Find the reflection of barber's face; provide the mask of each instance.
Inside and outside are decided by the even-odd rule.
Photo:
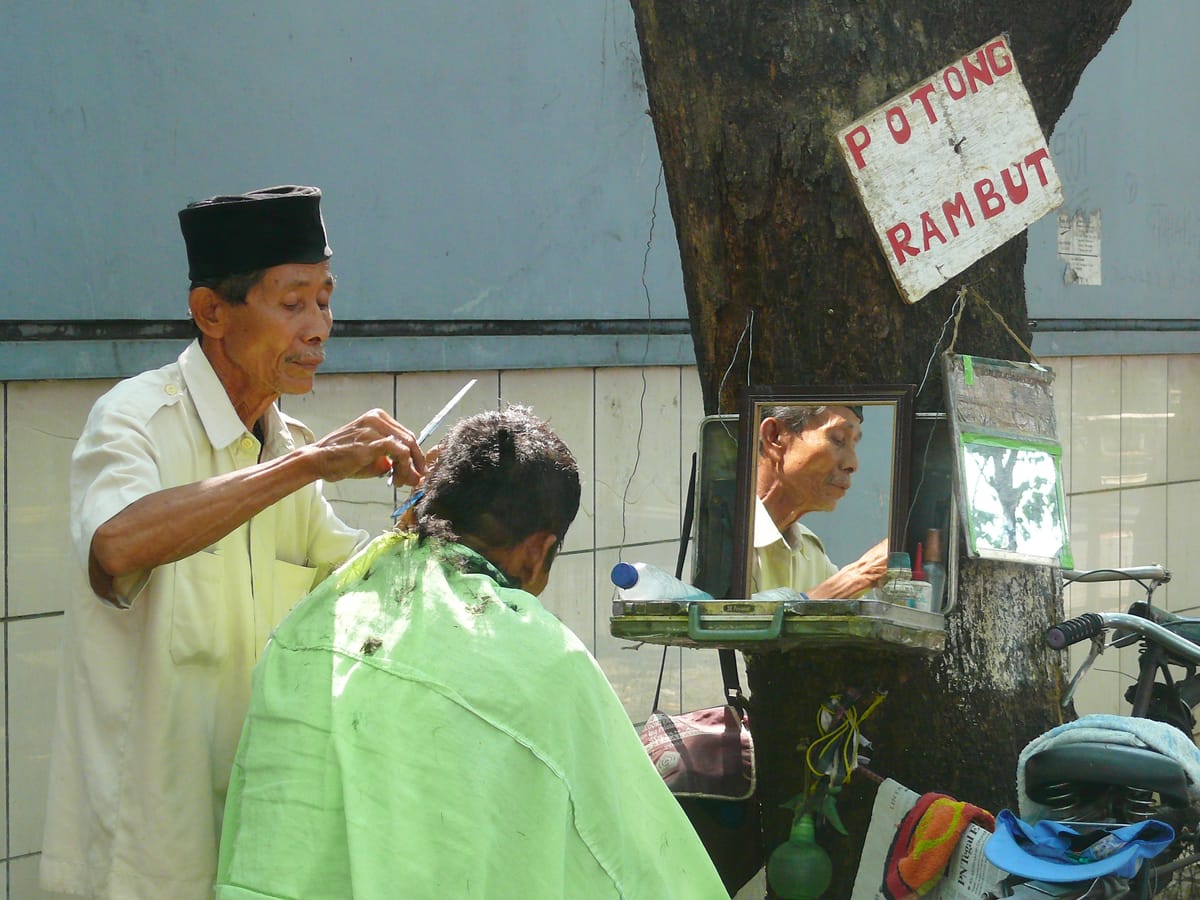
[[[862,431],[858,418],[848,408],[833,406],[810,420],[800,433],[785,432],[781,435],[784,451],[780,480],[789,497],[791,507],[806,511],[831,511],[850,488],[852,473],[859,468],[855,448],[862,436]]]

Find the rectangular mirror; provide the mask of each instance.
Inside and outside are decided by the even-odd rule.
[[[819,588],[842,569],[867,554],[903,548],[908,496],[909,445],[914,387],[910,385],[880,386],[777,386],[749,388],[741,397],[732,586],[742,598],[777,587],[853,600],[862,590],[845,590],[846,597]],[[845,572],[837,584],[855,583]]]
[[[1058,441],[1052,391],[1054,372],[1040,365],[946,353],[943,363],[948,407],[956,451],[957,485],[966,549],[970,556],[1070,568],[1073,564],[1069,544],[1061,472],[1061,445]]]

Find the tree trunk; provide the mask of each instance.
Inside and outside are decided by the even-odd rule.
[[[707,412],[732,411],[735,390],[749,378],[756,384],[923,384],[916,408],[936,412],[944,407],[936,343],[960,287],[971,284],[1027,346],[1030,340],[1024,297],[1025,237],[1022,233],[913,306],[902,301],[835,144],[838,129],[994,37],[1005,32],[1042,128],[1048,133],[1063,112],[1085,67],[1115,29],[1130,0],[1028,0],[971,4],[950,0],[833,0],[811,4],[778,0],[632,0],[650,103],[681,253],[684,284]],[[1014,773],[1017,754],[1026,741],[1058,721],[1063,669],[1042,643],[1042,631],[1062,614],[1061,594],[1052,569],[964,560],[959,569],[958,606],[948,617],[946,652],[933,659],[855,650],[764,652],[748,657],[763,810],[763,855],[786,838],[791,813],[779,805],[803,789],[803,759],[796,746],[814,738],[816,706],[831,694],[850,688],[885,688],[888,697],[863,728],[875,745],[871,767],[919,792],[938,790],[995,810],[1015,803]],[[856,778],[838,803],[851,837],[821,830],[817,837],[835,859],[835,880],[827,896],[849,897],[875,787]],[[969,303],[957,329],[954,352],[1025,361],[1027,354],[999,320],[977,303]],[[739,341],[753,320],[752,341]]]

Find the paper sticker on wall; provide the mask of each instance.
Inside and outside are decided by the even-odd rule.
[[[1088,212],[1077,210],[1073,213],[1061,211],[1058,215],[1058,255],[1065,262],[1064,279],[1065,284],[1101,285],[1101,213],[1099,209]]]

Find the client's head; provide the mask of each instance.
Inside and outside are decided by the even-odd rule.
[[[440,443],[439,452],[424,486],[424,495],[417,508],[417,529],[421,536],[457,541],[475,549],[530,593],[540,594],[547,582],[549,569],[580,504],[580,482],[576,460],[561,439],[526,407],[512,406],[505,410],[480,413],[458,422]]]

